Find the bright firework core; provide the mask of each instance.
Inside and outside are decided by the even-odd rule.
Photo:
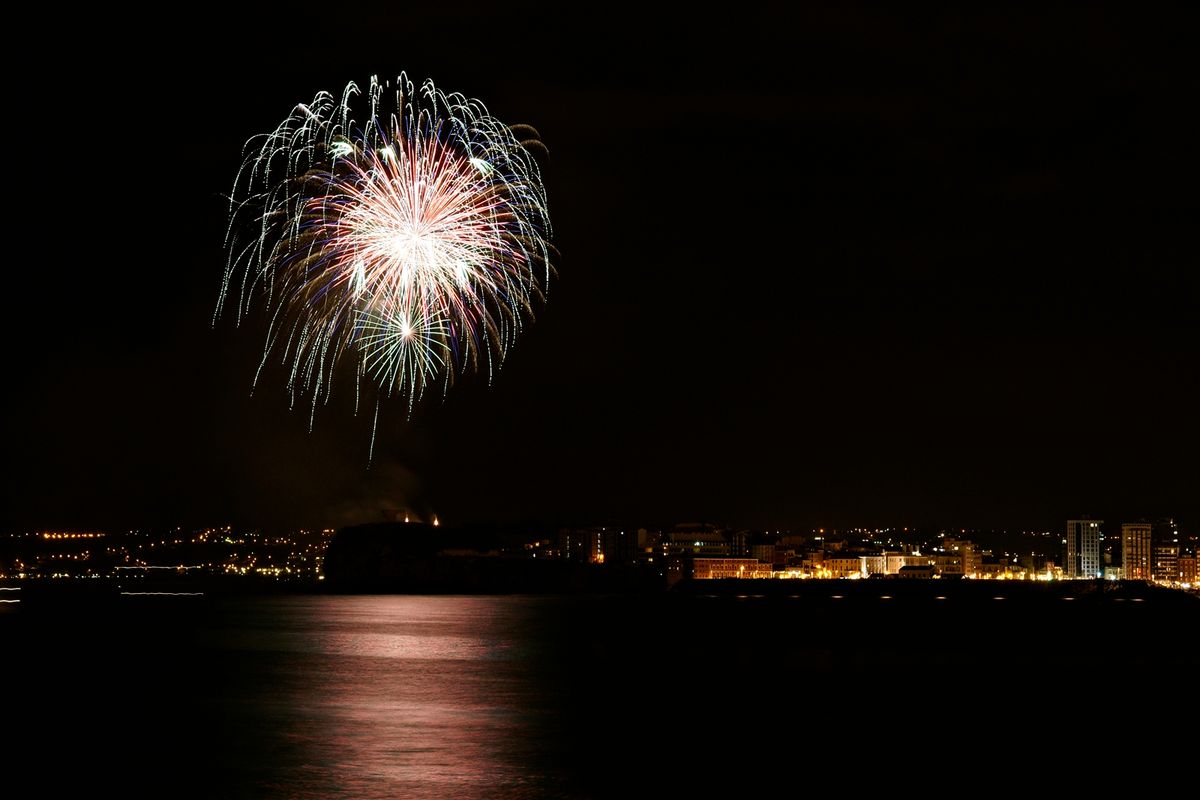
[[[438,90],[427,80],[418,93],[403,74],[392,85],[373,79],[365,98],[366,114],[360,118],[354,102],[362,96],[354,83],[347,86],[339,100],[325,92],[299,107],[272,133],[252,139],[234,185],[227,239],[229,258],[216,314],[236,290],[239,320],[261,296],[271,319],[262,364],[275,353],[288,368],[290,394],[310,393],[313,407],[327,399],[335,368],[349,360],[359,386],[405,397],[409,408],[435,383],[447,391],[456,374],[485,365],[490,378],[545,292],[552,272],[549,216],[539,168],[526,144],[545,150],[529,126],[508,127],[490,116],[480,102]]]

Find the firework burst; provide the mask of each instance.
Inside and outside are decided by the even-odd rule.
[[[446,392],[458,374],[485,369],[489,380],[544,296],[553,271],[551,229],[544,186],[533,152],[546,150],[530,126],[508,126],[493,118],[479,101],[440,91],[428,80],[417,89],[402,73],[393,83],[373,79],[365,93],[351,82],[339,97],[320,91],[311,103],[298,105],[273,132],[250,139],[231,194],[226,245],[228,258],[214,320],[233,304],[239,323],[261,299],[270,318],[256,384],[273,355],[285,364],[292,405],[301,394],[310,396],[312,414],[328,398],[337,370],[353,370],[357,403],[366,389],[375,395],[376,420],[381,397],[401,396],[410,410],[432,386]]]

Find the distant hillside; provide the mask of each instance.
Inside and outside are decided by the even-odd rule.
[[[324,576],[328,590],[359,593],[466,593],[470,594],[553,593],[662,589],[658,576],[640,570],[611,567],[572,561],[531,558],[522,547],[526,539],[536,538],[536,534],[499,527],[476,526],[455,528],[418,523],[375,523],[348,527],[338,531],[331,540],[325,554]]]

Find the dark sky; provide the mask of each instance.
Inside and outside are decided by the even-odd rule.
[[[193,6],[195,17],[30,19],[21,29],[34,57],[9,62],[9,117],[4,409],[5,529],[234,524],[269,528],[349,524],[403,508],[449,521],[659,525],[704,520],[754,527],[917,525],[1059,529],[1068,517],[1174,516],[1188,532],[1200,528],[1199,307],[1194,191],[1183,175],[1196,141],[1194,83],[1185,68],[1192,27],[1174,7],[893,9],[859,4],[734,4],[719,14],[648,12],[650,4],[454,6],[455,12],[344,3],[266,13]],[[383,407],[373,464],[367,466],[370,415],[356,417],[340,395],[315,416],[292,411],[279,373],[250,389],[262,342],[257,322],[211,321],[222,276],[227,194],[247,138],[269,130],[312,94],[403,72],[482,100],[500,120],[536,126],[551,151],[544,172],[560,262],[547,299],[491,384],[469,376],[407,415],[402,402]]]

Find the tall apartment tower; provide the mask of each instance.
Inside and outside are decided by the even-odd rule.
[[[1180,538],[1177,525],[1173,519],[1161,519],[1152,524],[1151,543],[1151,578],[1156,581],[1170,582],[1179,581],[1179,572]]]
[[[1067,578],[1096,578],[1102,576],[1102,569],[1100,553],[1100,536],[1102,520],[1082,519],[1068,520],[1065,547],[1064,569]]]
[[[1123,578],[1135,580],[1150,580],[1152,576],[1151,571],[1152,559],[1151,538],[1152,526],[1149,522],[1122,523],[1121,532]]]

